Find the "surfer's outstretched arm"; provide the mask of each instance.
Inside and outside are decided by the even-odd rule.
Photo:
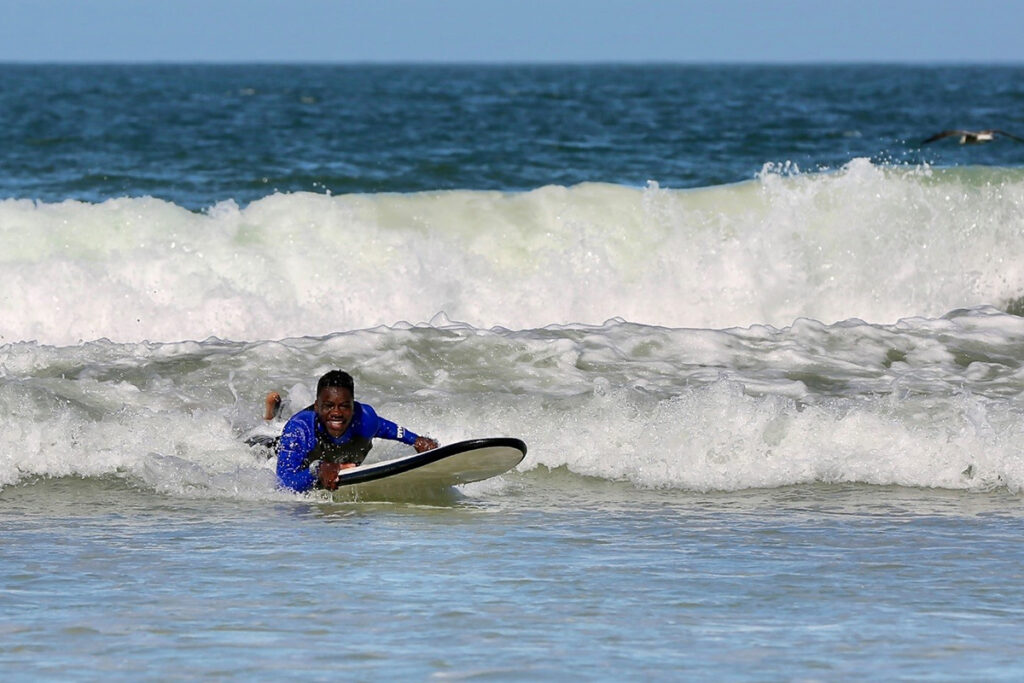
[[[362,419],[366,424],[371,425],[373,438],[381,438],[399,441],[413,446],[417,452],[424,452],[438,447],[438,442],[430,437],[421,436],[389,420],[378,415],[371,406],[362,403]],[[375,421],[377,426],[372,427]]]

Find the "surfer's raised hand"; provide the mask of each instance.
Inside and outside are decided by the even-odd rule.
[[[421,453],[430,450],[438,448],[438,442],[432,438],[421,436],[419,436],[413,444],[417,453]]]

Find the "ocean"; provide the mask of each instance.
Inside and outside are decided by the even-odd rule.
[[[1024,67],[933,65],[46,65],[0,64],[0,613],[0,668],[6,680],[727,680],[731,681],[1020,680],[1024,665],[1024,144],[1005,137],[983,146],[921,141],[944,128],[995,128],[1024,137]],[[262,420],[264,395],[279,390],[289,412],[311,403],[317,377],[335,367],[353,373],[357,398],[398,423],[445,443],[489,436],[521,437],[530,449],[516,470],[484,482],[392,499],[281,491],[271,461],[244,445],[245,436],[281,429]],[[381,460],[407,452],[385,441],[369,457]]]

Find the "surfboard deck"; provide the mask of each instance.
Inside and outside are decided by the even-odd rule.
[[[495,437],[463,441],[445,445],[433,450],[342,470],[339,475],[338,489],[356,486],[366,491],[371,484],[392,486],[437,488],[454,486],[483,480],[505,473],[520,463],[526,455],[527,447],[522,440],[509,437]]]

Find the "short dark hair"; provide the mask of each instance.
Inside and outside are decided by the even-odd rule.
[[[350,374],[341,370],[332,370],[323,375],[319,380],[317,386],[317,397],[326,388],[333,387],[347,389],[354,397],[354,380]]]

